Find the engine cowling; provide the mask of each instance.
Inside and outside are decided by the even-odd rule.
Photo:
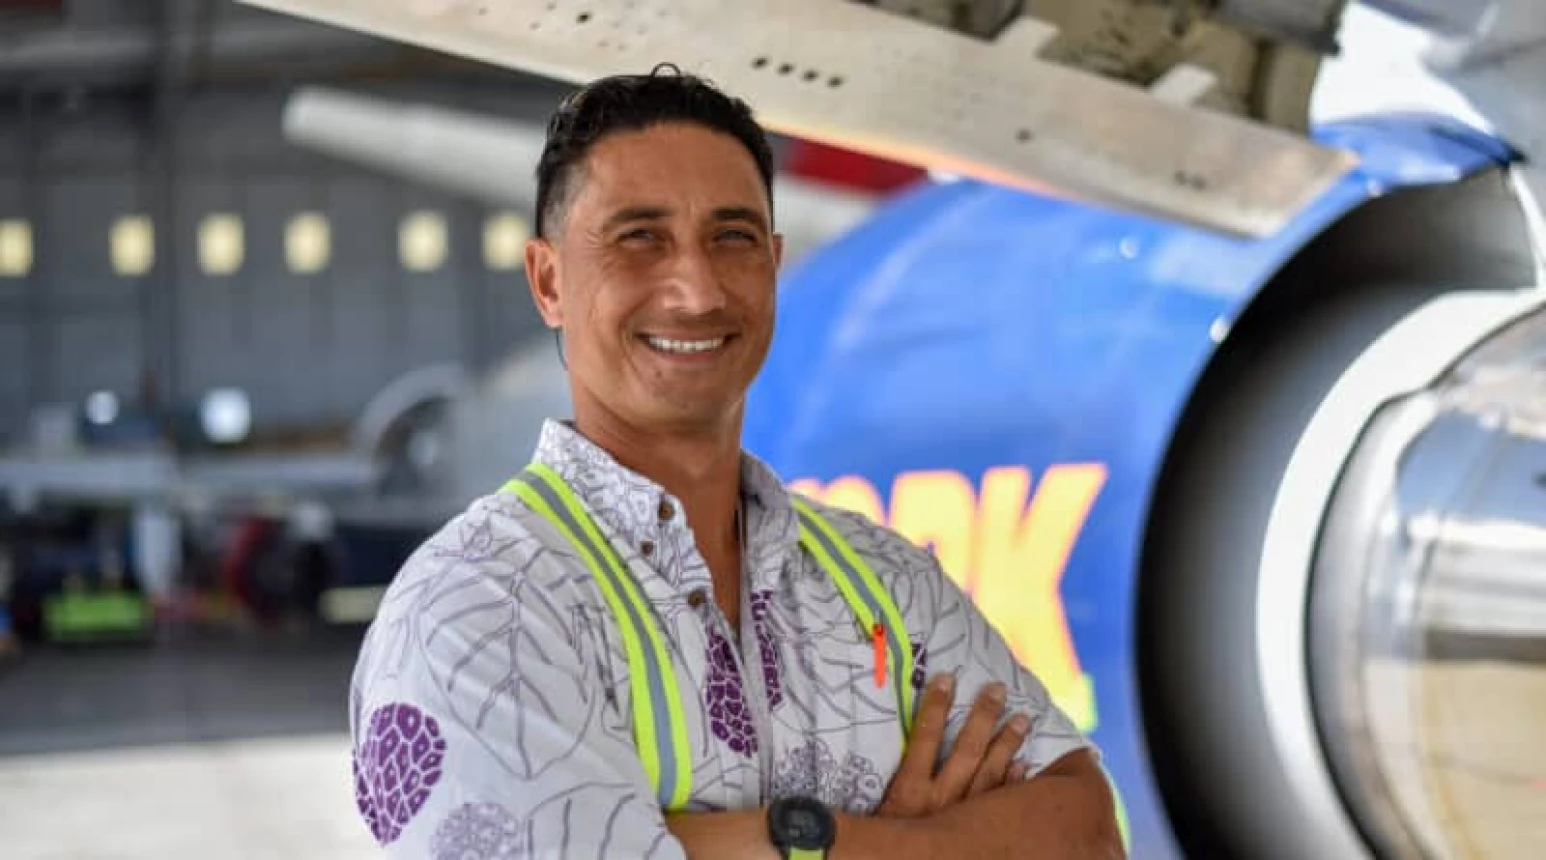
[[[1546,401],[1546,294],[1518,288],[1532,276],[1527,230],[1504,174],[1488,173],[1459,184],[1411,190],[1366,205],[1311,245],[1271,283],[1235,327],[1188,406],[1156,496],[1147,539],[1140,603],[1147,730],[1171,815],[1189,851],[1199,856],[1298,857],[1533,857],[1540,826],[1531,755],[1542,717],[1539,694],[1546,583],[1540,564],[1546,496],[1533,482],[1546,465],[1539,406]]]

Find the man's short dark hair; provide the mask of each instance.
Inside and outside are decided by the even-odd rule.
[[[727,95],[702,78],[684,73],[672,64],[660,64],[648,75],[617,75],[596,80],[565,98],[549,122],[544,148],[536,171],[537,189],[535,228],[537,236],[547,236],[549,227],[562,221],[575,176],[591,148],[603,137],[614,132],[637,131],[666,122],[692,122],[731,136],[743,144],[752,156],[764,182],[771,213],[773,158],[768,136],[744,101]]]

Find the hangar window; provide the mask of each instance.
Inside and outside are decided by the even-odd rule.
[[[154,225],[150,217],[142,215],[128,215],[117,218],[110,231],[110,257],[114,274],[124,277],[133,277],[145,275],[153,268],[155,260],[155,248]]]
[[[0,219],[0,277],[25,277],[30,271],[33,259],[33,243],[30,223],[23,219]]]
[[[331,247],[330,224],[325,215],[313,212],[303,212],[292,216],[287,225],[285,236],[285,253],[288,266],[291,271],[300,274],[311,274],[322,271],[329,263]]]
[[[489,216],[484,225],[483,248],[485,263],[489,269],[499,271],[511,271],[524,267],[525,245],[530,236],[530,229],[526,220],[517,214],[506,212],[500,212]]]
[[[399,230],[399,249],[401,264],[411,272],[430,272],[439,268],[444,262],[447,251],[447,229],[444,217],[438,212],[423,210],[408,214],[402,221]]]
[[[244,258],[244,232],[242,218],[232,214],[220,213],[206,216],[201,223],[198,232],[198,252],[201,271],[210,275],[231,275],[241,268]]]

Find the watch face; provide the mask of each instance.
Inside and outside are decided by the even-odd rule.
[[[819,839],[823,833],[822,821],[818,816],[806,809],[794,809],[789,812],[785,819],[786,831],[791,842],[800,845]]]
[[[797,849],[828,849],[835,838],[835,823],[830,812],[820,802],[810,798],[792,797],[776,801],[771,812],[772,835],[778,844]]]

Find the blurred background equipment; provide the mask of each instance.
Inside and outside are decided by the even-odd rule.
[[[1542,838],[1543,528],[1539,403],[1546,403],[1541,201],[1546,4],[1233,0],[881,0],[549,2],[423,4],[404,0],[30,2],[0,15],[0,364],[0,565],[0,855],[98,855],[106,832],[124,857],[375,854],[352,807],[342,724],[354,648],[393,572],[431,530],[524,465],[543,418],[569,412],[564,371],[521,272],[542,122],[574,81],[671,60],[748,97],[775,128],[777,222],[790,241],[773,356],[749,403],[747,443],[802,489],[886,522],[933,551],[1105,753],[1136,857],[1534,857]],[[273,828],[238,825],[259,806]]]

